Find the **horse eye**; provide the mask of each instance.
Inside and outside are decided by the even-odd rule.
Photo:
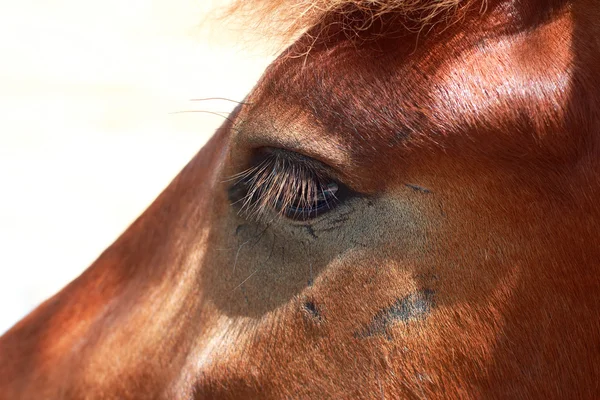
[[[234,183],[230,188],[229,196],[232,203],[239,206],[241,214],[248,218],[263,219],[274,212],[284,217],[297,220],[305,220],[314,218],[336,207],[341,200],[340,196],[344,192],[344,186],[328,176],[323,167],[318,162],[299,155],[290,155],[286,152],[279,151],[274,153],[270,153],[255,166],[233,177]]]
[[[306,219],[313,218],[335,207],[335,206],[339,199],[336,195],[339,190],[338,184],[334,182],[331,182],[325,185],[321,184],[317,184],[318,188],[314,199],[306,198],[307,194],[300,192],[296,194],[295,198],[291,199],[288,205],[280,206],[278,211],[289,218],[298,219]]]

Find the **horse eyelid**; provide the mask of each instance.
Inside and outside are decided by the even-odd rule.
[[[233,183],[230,188],[230,199],[232,205],[241,205],[238,212],[242,216],[253,219],[260,220],[267,216],[272,210],[281,216],[293,219],[310,219],[334,208],[339,201],[338,196],[340,186],[324,170],[316,161],[301,155],[282,150],[276,151],[265,151],[254,165],[229,179]],[[237,193],[233,198],[231,193]]]

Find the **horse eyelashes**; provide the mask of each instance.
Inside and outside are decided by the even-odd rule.
[[[314,218],[335,207],[339,201],[340,184],[329,178],[322,168],[318,168],[313,161],[300,156],[290,157],[286,152],[278,151],[268,153],[263,159],[254,166],[243,172],[232,177],[233,183],[229,191],[229,196],[232,203],[238,206],[240,214],[247,218],[259,220],[263,220],[274,212],[278,215],[297,220],[305,220]]]

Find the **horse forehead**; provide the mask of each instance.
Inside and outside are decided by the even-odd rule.
[[[489,34],[457,35],[456,39],[443,43],[424,43],[419,49],[412,40],[389,41],[382,46],[373,45],[359,46],[349,40],[320,48],[315,48],[300,57],[283,56],[265,77],[262,90],[280,115],[282,109],[302,110],[303,114],[312,117],[322,129],[321,134],[347,148],[362,150],[383,150],[396,144],[422,138],[424,132],[455,131],[463,132],[465,123],[472,129],[479,123],[488,127],[504,127],[520,113],[542,113],[563,110],[568,98],[572,60],[570,39],[572,32],[571,20],[567,14],[563,14],[534,30],[494,36]],[[307,128],[304,132],[312,134],[313,130]],[[552,115],[557,119],[563,115]]]

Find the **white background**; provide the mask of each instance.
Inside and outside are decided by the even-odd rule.
[[[274,56],[274,50],[248,39],[253,33],[230,21],[215,19],[214,9],[223,6],[223,0],[102,0],[19,0],[0,5],[0,334],[40,303],[82,272],[152,201],[197,151],[223,121],[220,117],[201,113],[174,113],[187,110],[230,111],[235,104],[223,101],[189,102],[192,98],[219,97],[242,100]]]

